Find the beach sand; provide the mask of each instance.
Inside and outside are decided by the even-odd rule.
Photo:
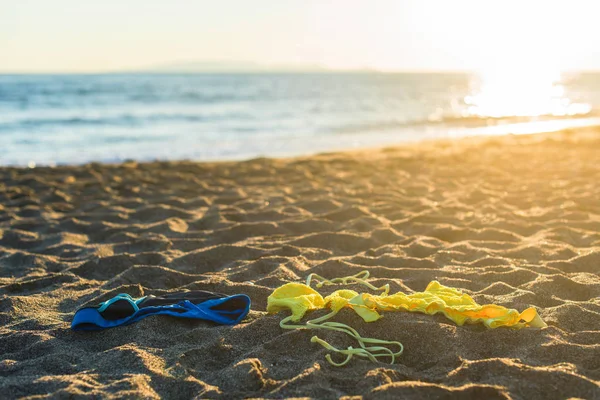
[[[35,398],[80,396],[150,398],[335,397],[396,398],[510,398],[525,399],[600,398],[600,131],[582,130],[547,134],[439,141],[391,148],[338,153],[283,160],[262,159],[221,163],[166,162],[25,169],[0,168],[0,392],[3,398]],[[442,316],[388,311],[381,320],[366,324],[350,309],[342,310],[334,320],[353,325],[363,336],[402,341],[406,349],[393,366],[356,358],[340,369],[326,363],[327,350],[309,342],[315,331],[281,330],[279,322],[287,313],[269,315],[265,313],[268,295],[283,283],[304,280],[311,271],[330,278],[348,275],[369,269],[375,285],[391,284],[391,291],[421,292],[431,280],[462,289],[480,303],[493,303],[520,310],[534,305],[550,327],[543,329],[487,329],[481,325],[458,326]],[[252,312],[235,327],[157,316],[127,326],[98,332],[71,332],[70,323],[76,309],[125,293],[137,296],[196,289],[251,296]],[[356,344],[336,332],[318,332],[319,336],[340,347]]]

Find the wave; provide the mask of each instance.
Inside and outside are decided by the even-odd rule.
[[[586,114],[567,116],[559,116],[547,115],[532,117],[515,116],[505,117],[456,116],[446,116],[439,118],[432,119],[428,118],[424,119],[407,121],[388,119],[363,123],[345,124],[329,128],[329,132],[333,134],[361,134],[369,132],[386,132],[403,129],[418,128],[479,128],[503,126],[507,126],[519,124],[536,124],[544,122],[563,121],[565,122],[572,121],[590,120],[600,118],[600,110],[596,110]]]
[[[186,122],[199,122],[206,121],[210,118],[203,115],[175,114],[154,114],[139,116],[127,114],[113,117],[78,117],[56,118],[36,118],[32,119],[20,117],[15,119],[11,122],[0,124],[0,131],[21,131],[25,129],[41,129],[49,127],[84,127],[88,126],[131,127],[139,127],[150,123],[179,121]],[[210,120],[217,119],[211,115]]]

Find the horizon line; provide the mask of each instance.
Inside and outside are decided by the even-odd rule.
[[[296,69],[292,68],[238,69],[224,69],[206,70],[200,69],[196,70],[176,69],[169,70],[159,69],[138,69],[116,70],[80,71],[56,70],[46,70],[32,71],[14,70],[0,71],[0,75],[121,75],[136,74],[159,75],[169,75],[178,74],[182,75],[209,74],[267,74],[271,73],[290,74],[312,74],[345,73],[382,74],[468,74],[479,73],[474,69],[466,69],[462,70],[454,69],[410,69],[384,70],[372,68],[360,68],[348,69],[328,68],[324,67],[322,68],[305,69],[301,68]],[[592,73],[600,73],[600,69],[567,69],[559,72],[563,73],[577,73],[581,74]]]

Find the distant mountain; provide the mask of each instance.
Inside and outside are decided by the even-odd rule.
[[[202,72],[206,73],[213,72],[217,73],[226,72],[311,72],[328,71],[328,68],[318,65],[304,65],[300,64],[280,65],[269,65],[245,61],[188,61],[184,62],[178,62],[138,69],[136,72],[140,71],[145,72],[172,73],[187,73]]]

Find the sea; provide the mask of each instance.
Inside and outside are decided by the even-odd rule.
[[[0,166],[36,166],[106,162],[166,160],[240,160],[258,157],[287,157],[342,150],[385,146],[435,139],[482,135],[527,134],[600,124],[600,73],[572,73],[543,83],[534,78],[507,76],[491,81],[471,73],[321,73],[233,73],[161,74],[141,73],[86,75],[0,75]]]

